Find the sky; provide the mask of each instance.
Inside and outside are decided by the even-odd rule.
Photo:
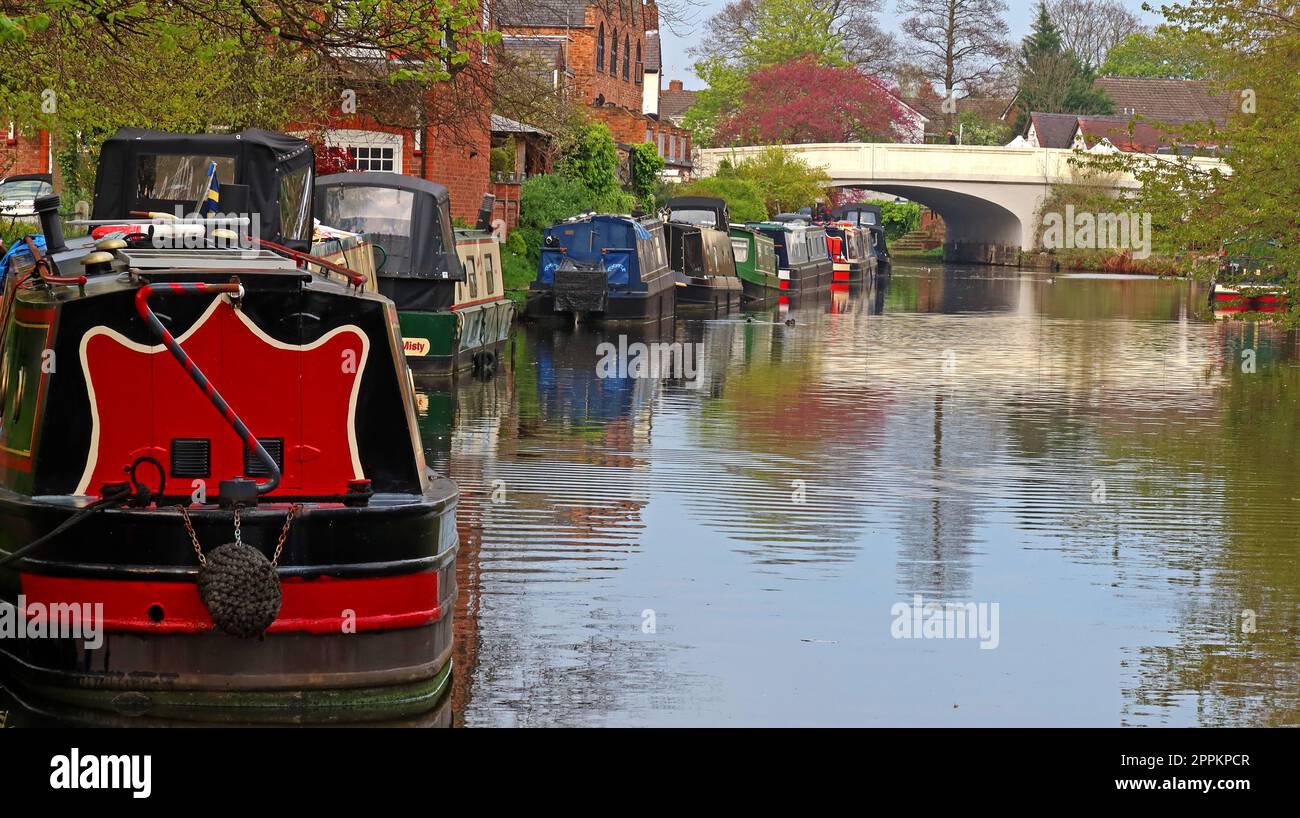
[[[677,28],[684,29],[680,34],[666,27],[661,31],[662,57],[664,64],[665,89],[669,79],[682,79],[688,89],[701,87],[701,83],[690,69],[696,59],[687,53],[702,35],[704,22],[726,4],[727,0],[693,0],[698,6],[692,22]],[[1006,15],[1010,38],[1017,42],[1027,34],[1034,18],[1038,0],[1006,0],[1008,8]],[[897,34],[899,19],[897,12],[897,0],[882,0],[882,28]],[[1158,23],[1159,17],[1141,11],[1142,0],[1119,0],[1128,8],[1139,15],[1149,24]]]

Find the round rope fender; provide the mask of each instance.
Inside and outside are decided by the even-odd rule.
[[[198,576],[200,597],[217,627],[225,633],[242,638],[260,637],[275,620],[281,607],[281,589],[278,575],[272,563],[257,549],[241,543],[229,543],[220,546],[207,554]]]

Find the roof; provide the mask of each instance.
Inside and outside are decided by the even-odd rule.
[[[1231,91],[1225,92],[1216,91],[1212,83],[1203,81],[1106,76],[1097,79],[1095,84],[1106,92],[1113,102],[1116,114],[1137,115],[1151,119],[1175,122],[1212,120],[1221,125],[1225,124],[1238,96]]]
[[[694,103],[697,95],[697,91],[683,90],[678,91],[664,90],[660,92],[659,113],[661,118],[676,119],[681,117]]]
[[[495,22],[501,26],[585,27],[586,23],[586,10],[591,3],[586,0],[497,0],[494,10]]]
[[[421,178],[400,173],[381,171],[371,171],[357,172],[356,171],[325,175],[317,178],[315,185],[318,189],[333,186],[351,186],[388,188],[413,191],[429,195],[440,202],[449,202],[449,189],[444,185]]]
[[[1082,132],[1086,147],[1091,147],[1106,138],[1114,147],[1122,151],[1154,152],[1163,147],[1169,147],[1181,142],[1176,132],[1169,132],[1155,124],[1144,121],[1137,121],[1127,116],[1078,116],[1077,129]]]
[[[646,31],[643,54],[643,62],[644,70],[649,71],[659,71],[661,68],[661,50],[658,30]]]
[[[502,45],[506,53],[517,60],[530,59],[552,68],[559,67],[566,67],[564,59],[564,50],[569,38],[564,35],[504,35],[502,39]]]
[[[1078,120],[1078,114],[1059,114],[1039,112],[1031,112],[1029,121],[1036,133],[1039,147],[1054,148],[1067,148],[1071,147]]]
[[[496,114],[491,114],[491,130],[493,134],[502,133],[512,133],[535,134],[549,136],[548,132],[527,124]]]

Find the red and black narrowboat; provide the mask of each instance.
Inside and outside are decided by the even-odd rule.
[[[56,195],[38,201],[43,238],[25,240],[5,259],[0,337],[0,600],[20,626],[29,612],[90,611],[92,627],[0,640],[4,678],[17,695],[72,707],[162,719],[309,721],[385,720],[431,711],[449,689],[457,488],[425,466],[394,304],[345,269],[289,248],[307,242],[312,227],[313,151],[303,140],[261,131],[195,137],[124,129],[102,147],[91,226],[125,225],[98,240],[63,241]],[[131,213],[193,207],[219,185],[220,213],[207,219],[180,218],[185,247],[132,227]]]
[[[1239,240],[1226,244],[1220,251],[1220,263],[1212,279],[1210,289],[1210,305],[1215,317],[1227,317],[1244,313],[1269,313],[1282,312],[1287,309],[1289,278],[1275,263],[1277,246],[1274,242]]]
[[[865,237],[867,254],[872,262],[872,273],[879,275],[887,275],[891,272],[892,258],[887,245],[882,210],[879,205],[862,203],[853,203],[833,208],[832,219],[836,222],[848,222],[866,231]]]

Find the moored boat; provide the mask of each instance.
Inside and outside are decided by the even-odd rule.
[[[742,298],[742,284],[738,277],[728,229],[730,220],[724,199],[708,197],[676,197],[666,202],[667,222],[664,229],[669,248],[668,257],[678,290],[676,297],[678,304],[701,305],[723,312],[740,305]]]
[[[742,225],[732,224],[729,230],[737,273],[741,280],[743,298],[753,301],[766,301],[780,292],[780,280],[777,273],[775,249],[772,239],[756,229]]]
[[[834,222],[824,226],[827,236],[828,246],[833,264],[833,283],[845,283],[861,280],[875,270],[875,259],[871,257],[867,244],[869,229],[861,228],[849,222]]]
[[[668,264],[663,222],[656,218],[592,214],[566,220],[545,230],[537,278],[530,284],[525,313],[533,319],[562,317],[568,320],[583,319],[638,322],[667,320],[674,316],[676,289]]]
[[[1211,307],[1216,317],[1226,317],[1242,313],[1265,313],[1282,312],[1288,308],[1288,276],[1274,264],[1275,244],[1271,242],[1238,240],[1220,249],[1220,263],[1212,278],[1209,297]]]
[[[783,294],[797,295],[807,293],[824,291],[832,281],[833,269],[826,242],[824,229],[793,219],[783,221],[757,222],[746,225],[765,235],[773,241],[776,256],[779,287]]]
[[[315,210],[323,223],[365,236],[378,251],[378,291],[396,303],[406,359],[414,371],[432,374],[447,374],[472,367],[490,371],[509,332],[514,306],[504,295],[499,253],[490,235],[477,232],[456,232],[451,226],[448,188],[426,180],[389,172],[362,172],[326,175],[315,182]]]
[[[0,316],[0,593],[10,627],[25,627],[26,638],[0,638],[0,658],[8,683],[23,696],[143,718],[336,722],[388,720],[432,710],[450,687],[457,489],[425,466],[393,302],[369,291],[354,272],[288,247],[310,240],[313,152],[305,141],[268,132],[190,136],[123,130],[101,149],[94,219],[132,226],[131,213],[193,207],[211,189],[201,170],[216,163],[221,184],[252,208],[240,217],[176,218],[165,236],[139,231],[65,243],[55,195],[39,199],[44,250],[34,238],[6,260]],[[222,223],[254,228],[233,247]],[[23,619],[35,610],[47,615],[40,635]],[[52,628],[54,611],[71,618]]]
[[[837,222],[847,222],[867,231],[866,240],[867,255],[872,259],[873,272],[880,275],[887,275],[891,272],[892,260],[887,244],[881,208],[877,205],[861,203],[853,203],[833,208],[832,219]]]

